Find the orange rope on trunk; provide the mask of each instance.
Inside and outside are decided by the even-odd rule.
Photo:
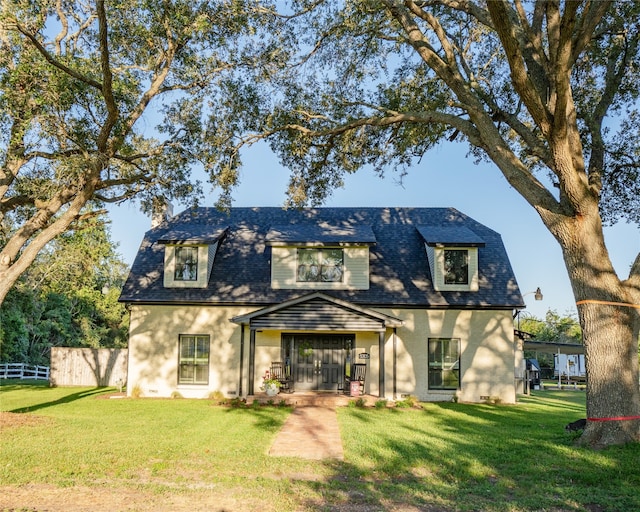
[[[640,305],[638,304],[626,303],[606,301],[596,300],[581,300],[576,302],[576,305],[589,304],[611,305],[618,306],[629,307],[633,308],[640,309]]]
[[[596,422],[619,421],[631,421],[640,420],[640,416],[619,416],[621,417],[593,418],[587,418],[588,421],[592,422]]]

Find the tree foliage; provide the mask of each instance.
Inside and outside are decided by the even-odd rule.
[[[293,172],[290,191],[293,204],[321,204],[345,175],[370,164],[382,175],[391,169],[402,174],[422,160],[426,153],[446,139],[463,143],[474,158],[495,162],[513,186],[541,213],[541,209],[576,211],[580,208],[568,187],[574,187],[558,166],[553,144],[561,133],[566,135],[586,180],[608,222],[623,219],[640,224],[640,179],[637,168],[640,134],[637,109],[639,6],[632,2],[505,2],[409,1],[380,0],[371,2],[295,1],[300,58],[275,102],[255,119],[256,134],[269,135],[272,147]]]
[[[4,362],[19,362],[48,365],[50,358],[50,348],[54,346],[108,348],[127,347],[128,315],[123,304],[118,303],[119,292],[129,270],[117,253],[102,217],[92,217],[82,223],[78,230],[66,233],[49,244],[10,292],[0,308],[0,360]]]
[[[266,34],[263,24],[276,21],[262,3],[241,1],[133,0],[104,1],[4,0],[0,4],[0,210],[4,235],[0,253],[0,303],[19,275],[25,271],[48,242],[74,227],[89,207],[94,212],[104,204],[136,199],[148,213],[167,200],[197,201],[203,189],[192,177],[192,169],[199,167],[210,173],[211,183],[221,188],[221,204],[228,204],[228,191],[234,187],[239,157],[219,141],[243,129],[241,119],[232,114],[245,96],[251,95],[251,84],[261,82],[282,60],[277,28]]]
[[[578,344],[582,344],[582,332],[578,320],[574,316],[569,314],[562,316],[554,310],[550,310],[546,313],[544,321],[521,313],[518,317],[518,329],[528,333],[534,335],[536,340],[545,342]]]
[[[559,314],[554,310],[548,310],[543,321],[531,315],[524,313],[520,313],[517,317],[516,327],[517,329],[534,337],[534,341],[542,342],[582,344],[582,334],[579,323],[575,315],[567,314],[563,316]],[[537,358],[542,368],[553,368],[554,364],[554,353],[549,353],[534,351],[525,351],[525,357]]]

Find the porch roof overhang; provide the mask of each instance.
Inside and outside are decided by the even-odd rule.
[[[387,328],[399,327],[403,325],[403,320],[370,309],[361,307],[349,302],[332,297],[320,292],[316,292],[257,310],[251,313],[230,318],[233,323],[248,325],[252,328],[259,329],[288,330],[323,331],[383,331]]]
[[[550,353],[572,354],[572,355],[585,353],[584,346],[580,344],[551,342],[539,341],[525,340],[523,347],[526,350]]]

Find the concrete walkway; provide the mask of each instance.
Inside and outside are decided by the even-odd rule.
[[[330,458],[343,460],[344,456],[336,412],[335,408],[326,406],[306,406],[302,407],[296,407],[288,418],[278,434],[269,452],[273,456],[287,456],[318,460]]]

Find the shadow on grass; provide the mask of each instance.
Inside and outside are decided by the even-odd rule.
[[[584,414],[584,396],[574,401],[548,394],[529,398],[515,406],[500,406],[457,404],[426,404],[423,411],[355,409],[339,411],[346,457],[345,462],[333,461],[325,463],[333,475],[326,480],[307,484],[326,499],[324,503],[306,502],[305,509],[321,511],[340,510],[348,504],[350,510],[397,510],[407,506],[411,510],[440,511],[466,510],[503,511],[517,510],[608,511],[640,510],[640,476],[636,470],[640,444],[597,452],[573,446],[573,438],[563,430],[567,421]]]
[[[283,407],[271,405],[262,405],[260,406],[246,405],[240,406],[231,406],[226,409],[227,414],[233,414],[253,417],[256,421],[255,425],[258,427],[270,430],[277,430],[282,427],[288,415],[289,414],[282,414],[274,415],[274,411],[278,410],[290,413],[293,409],[290,407]]]
[[[30,413],[58,405],[65,404],[88,397],[104,393],[108,388],[100,387],[98,388],[84,389],[76,391],[67,387],[69,393],[62,396],[57,399],[11,410],[8,412],[17,413]]]

